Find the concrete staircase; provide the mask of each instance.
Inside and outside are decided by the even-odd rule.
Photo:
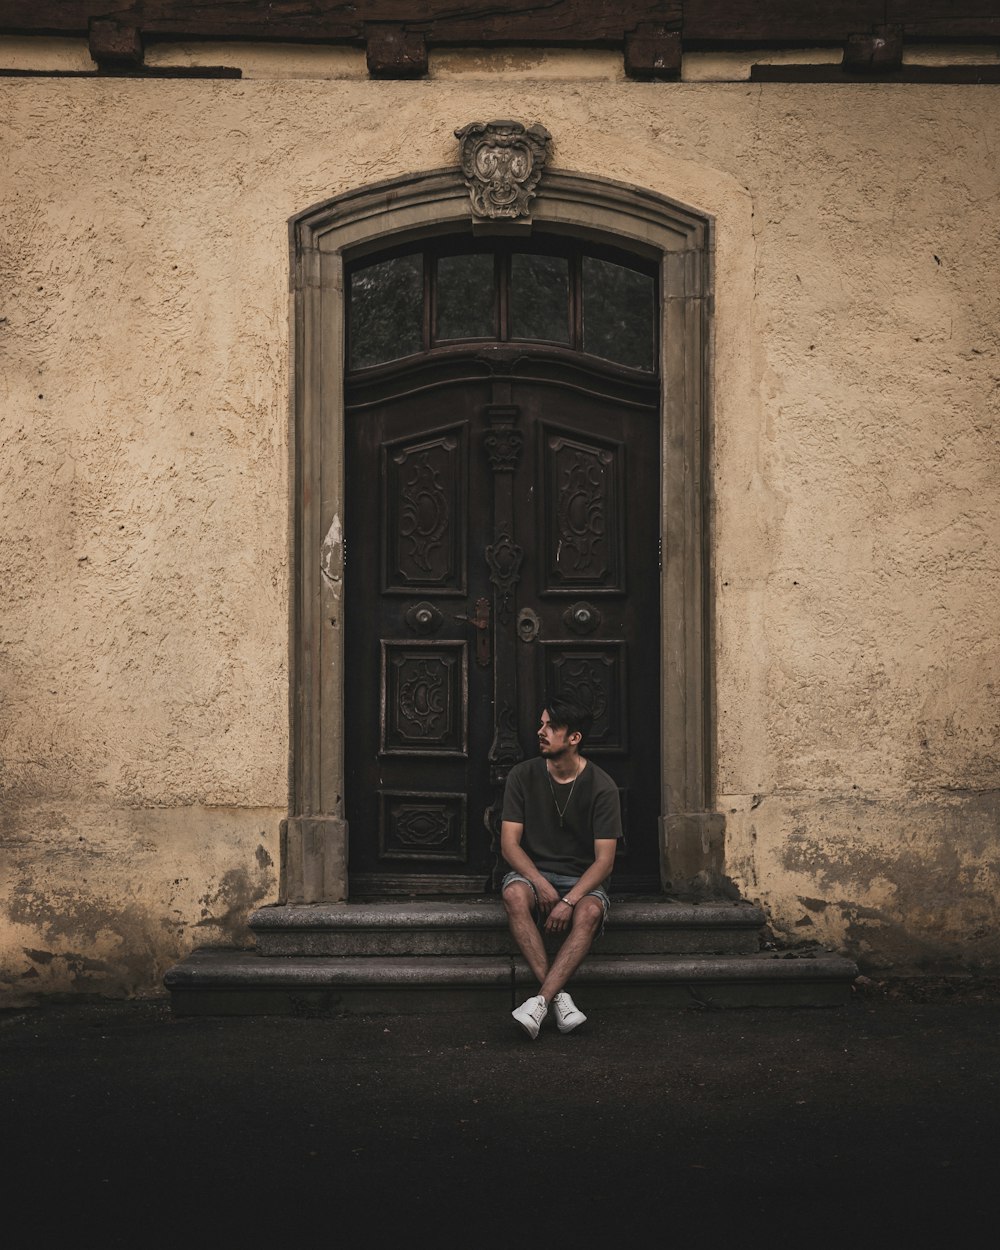
[[[177,1015],[309,1015],[440,1010],[509,1010],[537,989],[508,935],[503,907],[495,897],[457,902],[434,901],[264,907],[249,918],[257,949],[202,948],[168,970],[164,979]],[[742,901],[691,902],[659,898],[615,898],[607,928],[571,985],[584,1008],[657,1004],[707,1007],[840,1005],[848,1000],[858,968],[848,959],[819,950],[784,952],[761,949],[765,917],[759,909]]]

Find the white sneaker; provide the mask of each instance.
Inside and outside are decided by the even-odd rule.
[[[552,1003],[555,1012],[557,1027],[561,1033],[568,1033],[586,1021],[587,1017],[576,1006],[570,995],[566,992],[560,992],[553,998]]]
[[[530,1038],[535,1039],[547,1014],[548,1007],[544,998],[540,996],[535,996],[529,998],[511,1013],[513,1017],[528,1034]]]

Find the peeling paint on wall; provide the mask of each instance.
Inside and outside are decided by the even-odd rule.
[[[855,797],[815,799],[805,803],[786,796],[767,801],[755,810],[752,826],[730,814],[730,865],[746,893],[769,908],[777,936],[794,943],[804,939],[853,954],[866,969],[937,973],[993,969],[1000,965],[1000,791],[969,799],[950,796],[902,804],[907,827],[900,829],[898,804]]]
[[[323,542],[321,550],[321,567],[324,577],[333,584],[339,584],[341,579],[343,535],[340,517],[335,515]]]
[[[277,885],[275,861],[280,811],[180,808],[128,813],[87,813],[76,818],[105,826],[91,838],[29,841],[2,849],[6,870],[0,900],[0,987],[13,1002],[45,992],[79,992],[117,996],[158,994],[164,969],[199,944],[249,945],[247,918],[252,908],[273,899]]]

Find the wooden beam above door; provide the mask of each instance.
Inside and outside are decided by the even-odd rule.
[[[430,46],[525,44],[559,44],[577,46],[623,46],[625,37],[646,24],[678,31],[686,45],[699,47],[840,44],[881,24],[901,27],[904,38],[941,41],[1000,40],[1000,3],[996,0],[966,0],[959,6],[952,0],[827,0],[821,5],[802,4],[802,0],[557,0],[512,0],[500,7],[492,0],[347,0],[305,0],[294,4],[260,0],[65,0],[0,0],[0,33],[87,36],[93,22],[113,22],[139,31],[144,37],[226,40],[255,39],[364,44],[371,26],[391,25],[422,36]]]
[[[683,51],[831,46],[845,49],[844,71],[897,71],[903,43],[1000,42],[1000,0],[886,0],[829,0],[817,6],[797,0],[514,0],[501,5],[485,0],[302,0],[298,3],[245,0],[0,0],[0,35],[51,35],[87,38],[100,69],[115,73],[130,65],[142,72],[143,49],[152,42],[187,40],[296,42],[364,46],[373,77],[415,77],[426,73],[428,50],[441,47],[560,46],[622,49],[629,77],[677,79]],[[886,30],[891,32],[892,64],[883,66]]]

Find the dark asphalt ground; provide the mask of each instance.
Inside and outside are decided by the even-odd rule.
[[[533,1043],[504,1015],[174,1019],[163,1002],[54,1005],[0,1015],[0,1087],[6,1227],[20,1210],[28,1233],[6,1244],[50,1246],[64,1240],[118,1246],[267,1244],[497,1246],[729,1243],[736,1245],[995,1246],[1000,1145],[1000,1001],[897,1000],[874,992],[842,1008],[604,1011],[566,1038],[550,1027]]]

